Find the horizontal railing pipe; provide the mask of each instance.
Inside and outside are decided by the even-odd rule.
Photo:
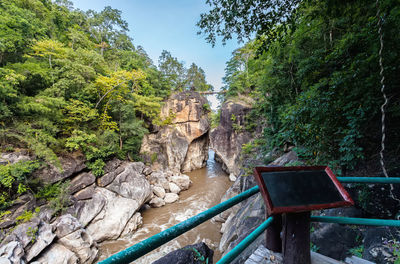
[[[259,192],[258,185],[238,195],[190,218],[147,239],[140,242],[120,252],[113,255],[98,263],[105,264],[120,264],[129,263],[148,253],[171,240],[195,227],[237,204]]]
[[[341,224],[361,225],[376,226],[387,226],[400,227],[400,220],[375,219],[361,218],[344,217],[324,216],[311,216],[311,221],[316,222],[334,223]]]
[[[386,184],[399,184],[400,182],[400,178],[398,177],[388,177],[390,178],[382,177],[337,177],[338,180],[342,183],[369,183],[373,184],[374,183],[379,184],[377,183]]]
[[[246,249],[253,241],[257,239],[257,237],[263,233],[273,221],[273,216],[271,216],[246,237],[235,247],[219,260],[216,264],[229,264]]]

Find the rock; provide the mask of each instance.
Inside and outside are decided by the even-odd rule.
[[[132,162],[131,165],[135,171],[139,173],[140,174],[144,174],[143,172],[145,168],[145,164],[142,162]]]
[[[107,189],[116,193],[125,198],[131,199],[136,201],[140,206],[149,200],[152,193],[152,191],[149,183],[145,176],[137,171],[138,164],[134,162],[126,163],[120,166],[125,167],[124,171],[117,175],[112,183],[106,186]]]
[[[235,101],[229,100],[221,106],[220,125],[210,132],[210,146],[215,152],[216,161],[222,161],[223,168],[228,174],[233,173],[239,176],[241,163],[239,159],[243,143],[244,144],[248,143],[252,138],[252,134],[244,129],[237,130],[236,127],[245,127],[246,117],[253,108],[243,100],[237,100]]]
[[[265,205],[262,196],[258,194],[249,198],[242,203],[239,210],[236,214],[231,214],[228,218],[224,224],[225,228],[224,232],[220,241],[219,250],[222,252],[228,252],[233,248],[242,240],[248,235],[258,226],[265,220]],[[255,249],[253,247],[253,252]]]
[[[235,182],[237,178],[232,172],[229,176],[229,180],[233,182]]]
[[[270,165],[279,166],[284,166],[289,163],[294,162],[299,160],[297,154],[293,151],[291,151],[287,153],[278,158],[271,163],[270,164]]]
[[[160,186],[164,183],[169,181],[167,179],[165,173],[161,171],[153,171],[147,178],[150,184]]]
[[[398,244],[400,240],[400,234],[398,229],[391,227],[371,227],[366,230],[363,245],[364,245],[363,258],[367,260],[372,261],[375,263],[395,263],[396,259],[398,259],[394,252],[396,247],[398,251]]]
[[[73,196],[76,200],[87,200],[92,198],[94,194],[95,190],[95,184],[93,184],[75,193]]]
[[[21,243],[17,241],[13,241],[7,244],[6,244],[0,248],[0,263],[20,264],[24,264],[25,262],[23,259],[24,253],[25,255],[24,249]]]
[[[93,199],[83,201],[79,201],[75,204],[76,208],[75,210],[77,217],[78,221],[80,222],[83,227],[86,227],[101,211],[104,207],[106,203],[106,199],[105,198],[99,190],[98,192],[96,187],[92,198]]]
[[[32,157],[27,154],[29,153],[26,153],[23,151],[19,152],[1,153],[0,156],[0,165],[14,164],[20,161],[27,161],[32,160]]]
[[[37,217],[33,217],[29,222],[23,223],[19,225],[1,242],[0,246],[2,246],[10,242],[14,241],[18,241],[24,249],[25,248],[29,245],[32,245],[33,243],[32,239],[35,233],[35,230],[38,230],[40,222],[40,219]]]
[[[96,191],[103,196],[106,201],[106,204],[103,209],[90,223],[87,227],[87,231],[93,238],[96,242],[100,242],[105,240],[114,239],[118,238],[121,234],[129,220],[133,215],[141,206],[136,200],[129,199],[119,196],[115,193],[108,190],[104,188],[96,188]]]
[[[98,254],[98,250],[94,241],[91,236],[87,233],[85,229],[80,228],[75,231],[59,239],[58,243],[74,253],[79,259],[80,263],[92,263],[96,259]]]
[[[83,173],[82,173],[73,178],[68,189],[71,194],[75,193],[92,184],[95,182],[96,178],[91,172],[87,173],[85,172]]]
[[[164,198],[166,193],[164,189],[165,188],[163,188],[159,186],[155,186],[151,189],[153,189],[153,193],[158,197],[162,199]]]
[[[30,234],[32,234],[32,240],[35,241],[31,248],[27,251],[26,258],[28,262],[32,260],[32,259],[40,254],[45,248],[51,244],[56,236],[57,235],[53,233],[53,229],[51,225],[47,223],[42,222],[38,230],[39,231],[33,230],[30,231]]]
[[[349,250],[357,245],[357,237],[361,237],[360,236],[359,232],[349,227],[335,224],[321,224],[321,228],[316,228],[314,232],[311,235],[311,242],[318,247],[318,252],[326,256],[336,259],[340,260],[344,260]]]
[[[202,242],[193,245],[189,245],[182,248],[174,251],[168,254],[162,258],[152,263],[155,264],[172,264],[170,263],[179,264],[199,264],[206,263],[213,264],[213,256],[214,252],[204,243]]]
[[[153,170],[164,170],[168,168],[177,173],[183,171],[187,171],[203,167],[207,159],[208,133],[210,126],[208,115],[209,110],[204,107],[207,103],[206,99],[195,92],[191,92],[187,91],[171,95],[171,96],[164,105],[161,110],[161,119],[170,119],[170,124],[160,128],[157,132],[146,135],[143,139],[141,151],[145,161],[151,165]]]
[[[179,194],[181,190],[175,183],[171,182],[169,184],[169,189],[171,193]]]
[[[54,210],[49,207],[50,206],[45,205],[40,207],[40,212],[39,210],[38,216],[41,220],[47,223],[49,223],[54,219],[53,214],[54,216]]]
[[[125,170],[125,167],[124,166],[120,166],[122,162],[122,161],[117,159],[113,159],[113,160],[107,162],[105,167],[104,170],[104,175],[97,180],[97,185],[101,187],[104,187],[111,183],[115,178],[115,177],[121,173]]]
[[[80,172],[86,168],[85,161],[85,157],[81,154],[75,153],[74,155],[64,156],[59,157],[60,162],[62,167],[62,172],[57,168],[53,165],[49,165],[42,169],[35,171],[32,175],[39,179],[46,184],[52,184],[57,182],[68,178],[75,174]]]
[[[167,203],[167,204],[176,202],[179,198],[179,196],[177,194],[173,193],[166,193],[166,195],[164,199],[165,203]]]
[[[62,245],[58,243],[53,243],[37,260],[38,262],[42,264],[78,264],[79,260],[77,256],[71,251]]]
[[[209,142],[208,137],[208,133],[192,141],[189,146],[187,151],[186,156],[183,162],[181,169],[182,172],[188,172],[205,167],[208,159]]]
[[[177,185],[181,190],[185,190],[189,189],[190,186],[192,182],[191,181],[189,177],[189,176],[183,174],[181,175],[175,175],[170,177],[169,180]]]
[[[153,207],[157,208],[161,207],[165,205],[165,203],[164,199],[163,199],[159,197],[154,197],[149,203],[151,207]],[[164,196],[165,198],[165,195]]]
[[[150,167],[146,166],[143,170],[143,174],[146,176],[150,175],[153,171],[152,170]]]
[[[56,230],[55,232],[58,238],[61,238],[81,228],[82,227],[78,219],[69,214],[67,214],[59,217],[53,225],[54,227],[55,225]]]
[[[283,263],[283,257],[281,253],[277,253],[269,250],[262,245],[259,245],[258,247],[253,253],[244,263],[245,264],[265,263],[266,264],[279,264]],[[323,264],[328,264],[324,262]],[[317,262],[315,263],[319,263],[321,262]]]
[[[140,213],[138,212],[134,214],[127,224],[124,230],[121,235],[122,236],[128,236],[133,234],[143,223],[143,219]]]

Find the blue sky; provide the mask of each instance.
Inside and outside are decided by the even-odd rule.
[[[175,57],[184,62],[187,68],[193,62],[202,68],[206,73],[207,81],[213,85],[218,90],[222,85],[222,78],[224,75],[225,64],[229,59],[233,50],[239,47],[236,40],[229,41],[224,47],[219,41],[214,48],[210,44],[206,42],[204,36],[197,35],[198,28],[195,23],[199,20],[201,14],[208,10],[209,6],[205,4],[205,0],[72,0],[74,7],[84,10],[92,9],[100,12],[106,5],[121,10],[123,19],[128,22],[130,31],[128,34],[133,38],[133,42],[135,46],[141,45],[145,50],[156,65],[158,64],[158,58],[163,50],[168,50]],[[212,103],[215,109],[215,98],[208,98]]]

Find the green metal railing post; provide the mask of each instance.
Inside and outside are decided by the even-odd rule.
[[[201,213],[186,220],[151,237],[136,244],[120,252],[113,255],[98,263],[103,264],[122,264],[129,263],[146,254],[182,234],[188,231],[206,221],[246,199],[259,192],[259,187],[256,186],[248,190]]]
[[[359,225],[380,226],[387,226],[400,227],[400,220],[375,219],[363,218],[342,217],[324,216],[311,216],[311,221],[316,222],[322,222],[331,223],[344,224]]]
[[[246,249],[253,241],[257,239],[257,237],[263,233],[273,221],[273,216],[271,216],[246,237],[235,247],[219,260],[216,264],[229,264]]]

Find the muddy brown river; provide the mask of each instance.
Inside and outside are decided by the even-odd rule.
[[[160,208],[152,208],[142,211],[143,223],[142,227],[140,228],[128,238],[105,242],[99,245],[101,254],[100,261],[111,255],[137,243],[168,228],[193,216],[219,203],[222,196],[231,185],[227,175],[221,168],[220,164],[214,161],[214,153],[210,151],[207,167],[187,173],[193,183],[189,189],[180,193],[180,197],[178,201],[172,204],[168,204]],[[214,244],[216,248],[211,247],[214,251],[214,264],[220,257],[220,253],[217,249],[221,236],[220,232],[221,224],[209,220],[204,223],[135,261],[133,263],[144,264],[149,264],[170,252],[184,246],[197,243],[206,240],[207,244]]]

